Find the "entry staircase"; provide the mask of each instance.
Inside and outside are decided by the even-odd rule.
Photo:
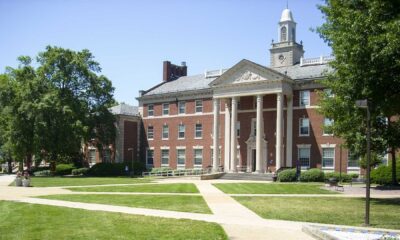
[[[218,179],[235,180],[244,180],[263,181],[272,181],[273,174],[271,173],[264,173],[260,174],[250,173],[227,173]]]

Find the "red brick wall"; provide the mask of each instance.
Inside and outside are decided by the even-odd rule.
[[[130,148],[133,148],[133,160],[136,160],[137,156],[138,136],[138,127],[137,122],[128,121],[124,121],[124,145],[123,149],[124,153],[124,161],[129,162],[133,161],[132,160],[132,152],[127,150]]]

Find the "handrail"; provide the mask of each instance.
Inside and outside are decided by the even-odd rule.
[[[179,169],[175,170],[158,171],[154,172],[143,172],[142,175],[144,177],[167,177],[186,176],[199,176],[210,172],[210,170],[206,169]]]

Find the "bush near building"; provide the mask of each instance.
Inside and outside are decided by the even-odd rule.
[[[353,178],[358,178],[359,175],[355,173],[351,173],[349,174],[345,173],[333,172],[328,172],[330,173],[325,173],[325,181],[329,180],[331,178],[336,178],[337,180],[341,180],[343,182],[351,182]]]
[[[324,180],[324,172],[319,169],[315,168],[302,172],[301,171],[300,177],[300,181],[303,182],[323,182]]]
[[[113,176],[125,176],[129,174],[130,174],[132,165],[130,164],[132,163],[98,163],[94,165],[87,171],[87,175],[100,177]],[[145,166],[140,162],[135,161],[137,162],[134,162],[133,170],[135,175],[139,175],[145,170]],[[128,166],[128,171],[130,172],[126,172],[125,167]]]
[[[65,175],[69,175],[72,174],[72,170],[76,168],[73,164],[60,164],[56,165],[56,168],[54,174],[57,175],[61,176]]]
[[[293,182],[297,180],[296,175],[296,169],[287,169],[278,173],[278,180],[281,182]]]
[[[374,169],[372,169],[371,174],[371,182],[374,183],[381,185],[387,185],[392,184],[392,167],[391,165],[387,166],[383,165],[380,165],[378,168]],[[397,161],[396,166],[396,172],[397,182],[400,182],[400,161]]]

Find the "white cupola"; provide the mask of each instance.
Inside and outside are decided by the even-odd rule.
[[[283,10],[279,23],[279,42],[296,42],[296,37],[295,39],[296,33],[296,22],[294,22],[293,16],[291,10],[287,8]]]

